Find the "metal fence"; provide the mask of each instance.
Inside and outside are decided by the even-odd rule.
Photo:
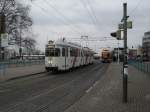
[[[137,68],[139,70],[146,73],[150,74],[150,62],[131,62],[130,64]]]
[[[11,60],[7,61],[1,61],[0,64],[0,70],[3,69],[17,67],[22,67],[36,65],[44,64],[44,60]]]

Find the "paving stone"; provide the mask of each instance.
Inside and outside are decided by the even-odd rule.
[[[66,112],[150,112],[150,87],[149,89],[150,81],[150,77],[149,75],[139,71],[133,67],[131,66],[129,66],[129,74],[128,81],[129,79],[128,88],[128,103],[123,103],[122,100],[122,73],[121,75],[122,66],[115,63],[111,63],[113,64],[110,64],[109,68],[106,73],[99,81],[97,85],[89,92],[85,95],[77,102],[65,111]]]

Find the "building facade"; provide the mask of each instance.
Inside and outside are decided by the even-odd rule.
[[[118,51],[119,53],[119,58],[120,62],[123,62],[123,57],[124,59],[123,52],[124,48],[121,48],[117,49],[119,48],[114,48],[113,53],[113,61],[117,61],[118,59]]]
[[[150,61],[150,30],[149,32],[145,32],[144,35],[142,44],[143,50],[143,60],[146,61]]]
[[[131,49],[129,49],[128,56],[129,59],[136,60],[137,58],[137,54],[138,56],[137,51],[137,49],[133,48]]]

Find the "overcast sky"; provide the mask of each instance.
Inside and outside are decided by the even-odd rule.
[[[128,46],[130,47],[132,46],[137,47],[137,46],[142,44],[142,38],[145,32],[150,30],[150,0],[34,0],[32,3],[26,0],[24,0],[25,5],[26,4],[30,4],[31,6],[31,10],[30,14],[33,19],[34,24],[33,25],[33,30],[35,34],[38,34],[38,38],[37,36],[36,39],[38,43],[38,48],[42,49],[43,51],[47,40],[56,40],[59,38],[66,37],[70,42],[71,40],[70,38],[80,38],[82,34],[83,35],[87,35],[90,39],[97,39],[100,41],[93,41],[88,43],[90,47],[97,51],[102,48],[107,47],[116,47],[117,45],[117,41],[107,39],[107,41],[102,41],[104,37],[110,37],[110,32],[116,31],[121,20],[123,15],[123,2],[126,2],[128,5],[128,10],[129,20],[133,20],[133,29],[129,29],[128,32]],[[122,42],[120,42],[120,46],[122,46]],[[72,42],[76,40],[72,39]],[[84,45],[85,47],[85,43],[83,43]],[[80,41],[77,42],[80,43]]]

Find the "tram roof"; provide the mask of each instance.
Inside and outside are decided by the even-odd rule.
[[[50,40],[47,45],[51,45],[64,46],[72,47],[77,48],[81,48],[85,50],[89,50],[92,51],[90,48],[81,46],[80,44],[71,42],[67,42],[66,40],[62,41],[64,40],[52,41]]]

